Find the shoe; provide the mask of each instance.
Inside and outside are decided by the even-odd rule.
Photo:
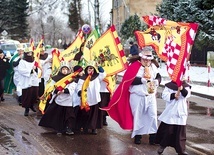
[[[103,124],[104,126],[108,126],[108,124],[106,120],[106,116],[103,116]]]
[[[28,116],[29,114],[29,108],[25,108],[24,116]]]
[[[188,153],[186,152],[182,152],[184,153],[178,153],[178,155],[188,155]]]
[[[57,136],[61,137],[62,135],[62,133],[61,132],[57,132]]]
[[[33,106],[31,107],[29,108],[34,112],[36,112],[35,108]]]
[[[83,128],[83,133],[86,134],[88,133],[88,129],[87,128]]]
[[[92,133],[93,135],[97,135],[97,129],[92,129]]]
[[[68,128],[66,130],[66,134],[69,135],[74,135],[74,131],[73,133],[72,129]]]
[[[18,100],[19,105],[22,105],[21,100],[21,96],[19,96],[17,100]]]
[[[151,145],[155,145],[155,142],[156,134],[149,134],[149,144]]]
[[[136,135],[135,138],[134,143],[137,144],[141,144],[141,140],[142,136],[140,135]]]
[[[6,100],[2,97],[1,96],[1,101],[5,101]]]
[[[160,155],[161,154],[162,154],[165,148],[165,147],[160,146],[158,149],[157,153]]]
[[[103,123],[104,126],[108,126],[108,124],[106,121],[104,122]]]

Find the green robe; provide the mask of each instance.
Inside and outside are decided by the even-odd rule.
[[[16,87],[13,81],[14,70],[13,69],[13,62],[16,57],[18,57],[18,53],[14,55],[10,60],[10,67],[7,71],[6,76],[4,79],[4,93],[11,94],[13,94],[13,90],[17,89],[16,88]]]

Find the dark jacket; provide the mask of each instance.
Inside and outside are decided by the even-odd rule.
[[[0,80],[4,79],[6,75],[7,69],[11,68],[10,67],[9,60],[10,59],[3,57],[3,59],[0,58]],[[5,59],[6,61],[7,62],[4,61]]]

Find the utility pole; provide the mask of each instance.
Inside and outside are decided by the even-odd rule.
[[[99,29],[101,28],[101,24],[99,16],[100,17],[99,7],[100,8],[99,0],[95,0],[94,3],[94,17],[95,19],[94,24],[95,28],[97,25]]]

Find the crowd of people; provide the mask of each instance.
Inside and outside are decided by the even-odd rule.
[[[52,92],[50,97],[47,101],[44,113],[39,122],[39,126],[51,128],[55,130],[57,134],[65,133],[72,136],[76,132],[82,132],[86,134],[90,133],[97,136],[98,129],[101,129],[108,124],[106,120],[106,116],[110,115],[113,119],[117,121],[121,127],[132,131],[131,138],[134,138],[134,144],[141,144],[142,135],[149,135],[149,145],[155,145],[159,143],[158,154],[162,154],[165,148],[169,146],[174,147],[176,151],[179,155],[186,155],[185,149],[186,135],[187,107],[186,99],[191,95],[191,86],[184,81],[181,86],[177,86],[175,82],[172,81],[166,84],[161,97],[166,101],[166,108],[158,118],[157,113],[157,107],[156,94],[157,88],[161,82],[161,75],[158,71],[158,63],[156,63],[152,53],[153,49],[149,46],[144,47],[141,51],[133,42],[130,42],[131,47],[130,51],[131,55],[129,59],[129,65],[123,77],[122,81],[114,92],[112,97],[107,89],[104,79],[107,76],[105,70],[94,61],[89,62],[84,68],[80,65],[71,66],[71,63],[65,61],[61,62],[58,74],[54,76],[51,75],[52,57],[46,53],[44,47],[41,47],[40,54],[40,60],[42,69],[35,65],[34,51],[30,48],[25,49],[21,46],[17,48],[18,53],[9,59],[5,56],[2,50],[0,50],[0,89],[1,101],[4,101],[4,91],[6,87],[4,83],[7,72],[9,68],[13,68],[13,77],[14,87],[16,91],[18,103],[24,108],[24,116],[29,116],[29,110],[36,112],[40,100],[44,92],[48,82],[55,84],[67,76],[73,73],[78,73],[65,87],[55,88]],[[83,45],[81,45],[80,52],[75,57],[75,61],[81,62],[83,53],[82,49]],[[158,119],[161,123],[158,127]]]

